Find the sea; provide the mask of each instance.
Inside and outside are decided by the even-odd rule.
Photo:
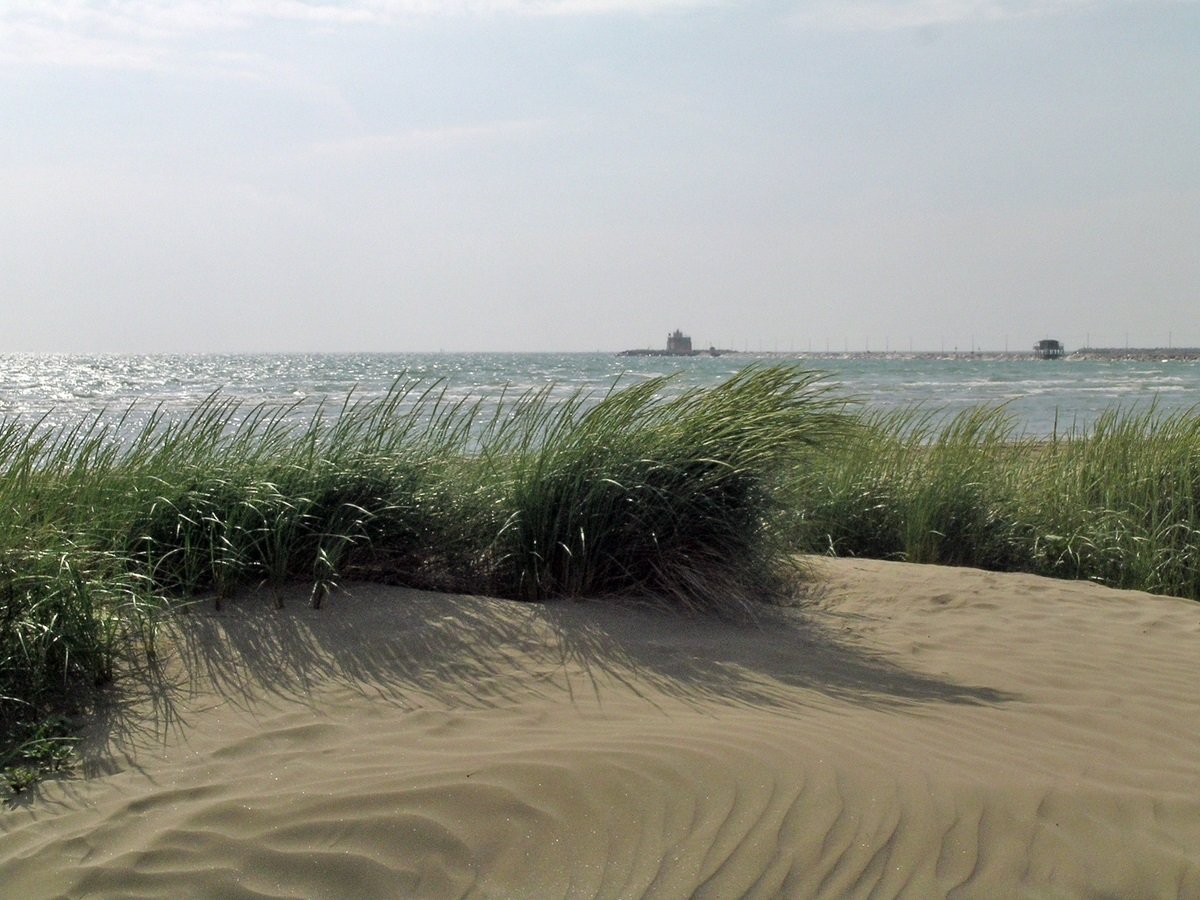
[[[978,405],[1003,405],[1017,433],[1039,438],[1089,428],[1104,411],[1116,407],[1166,414],[1192,409],[1200,400],[1200,361],[1183,359],[1046,360],[997,357],[897,357],[858,355],[819,358],[745,354],[686,357],[630,357],[607,353],[299,353],[295,354],[96,355],[0,354],[0,421],[41,423],[39,427],[70,426],[95,415],[124,416],[127,428],[135,429],[156,409],[166,416],[183,416],[211,395],[236,398],[249,408],[262,403],[289,406],[297,420],[307,420],[318,408],[335,409],[349,398],[368,399],[384,395],[399,382],[415,381],[445,389],[449,398],[493,398],[542,388],[564,398],[581,390],[597,397],[612,387],[662,375],[673,376],[666,391],[717,384],[748,365],[792,364],[819,371],[831,389],[863,409],[889,410],[920,405],[941,418]]]

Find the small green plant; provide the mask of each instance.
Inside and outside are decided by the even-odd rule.
[[[16,794],[26,790],[48,775],[69,768],[77,739],[71,733],[70,724],[64,716],[51,715],[35,723],[18,728],[9,738],[10,748],[0,756],[0,781],[10,793]]]

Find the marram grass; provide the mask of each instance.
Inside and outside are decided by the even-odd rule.
[[[294,407],[249,406],[214,395],[182,420],[156,413],[132,435],[122,417],[99,415],[59,429],[38,422],[0,421],[0,773],[19,790],[69,754],[71,700],[110,678],[122,652],[153,652],[153,615],[174,598],[226,603],[243,587],[307,583],[315,607],[341,579],[358,578],[531,600],[575,596],[654,598],[690,607],[722,610],[778,595],[794,550],[1041,573],[1200,599],[1200,414],[1112,410],[1089,429],[1037,441],[1021,434],[1003,408],[975,408],[943,422],[937,409],[852,415],[816,374],[792,367],[751,368],[716,387],[683,391],[661,378],[560,400],[548,389],[494,398],[453,399],[442,384],[400,380],[385,398],[321,410],[297,426]]]
[[[680,392],[663,377],[558,401],[550,390],[489,399],[452,399],[442,384],[402,380],[380,401],[352,400],[295,425],[295,407],[253,406],[214,396],[181,420],[156,413],[131,436],[125,418],[100,415],[57,430],[40,423],[0,422],[0,723],[0,767],[18,787],[31,760],[48,759],[46,723],[86,686],[109,679],[118,655],[139,642],[152,652],[151,616],[169,598],[207,597],[219,606],[244,586],[264,584],[278,596],[288,583],[309,583],[314,607],[343,578],[352,577],[533,600],[569,596],[655,597],[694,607],[728,609],[769,593],[789,554],[777,528],[778,488],[799,458],[837,435],[848,425],[842,402],[812,372],[782,367],[747,369],[719,386]]]
[[[935,425],[933,412],[914,410],[862,417],[850,440],[798,471],[793,486],[791,535],[797,547],[812,552],[959,565],[1097,581],[1107,585],[1200,599],[1200,413],[1196,410],[1163,415],[1153,408],[1107,411],[1089,430],[1075,430],[1044,441],[1020,434],[1002,406],[967,410],[944,424]]]

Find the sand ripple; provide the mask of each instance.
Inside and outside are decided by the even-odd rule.
[[[85,776],[57,783],[0,816],[0,879],[11,896],[940,897],[1200,897],[1200,645],[1200,604],[1028,577],[868,562],[825,562],[825,586],[804,608],[739,625],[587,604],[528,605],[361,586],[315,613],[294,601],[279,615],[251,597],[220,614],[200,609],[182,618],[162,668],[130,673],[87,741]]]

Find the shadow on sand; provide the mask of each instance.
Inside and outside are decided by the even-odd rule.
[[[983,686],[963,684],[908,668],[870,644],[843,622],[836,631],[803,608],[765,608],[750,621],[730,621],[658,608],[575,600],[536,604],[360,584],[329,599],[322,610],[310,610],[299,587],[277,611],[263,594],[248,594],[217,612],[200,602],[170,616],[163,625],[160,659],[132,664],[99,710],[83,746],[83,775],[92,776],[131,767],[139,755],[189,727],[188,718],[210,701],[251,711],[278,702],[320,704],[329,690],[351,691],[400,708],[486,709],[512,706],[532,696],[604,704],[606,689],[616,686],[654,706],[669,698],[708,712],[726,707],[751,706],[800,717],[822,696],[873,708],[939,703],[993,705],[1020,700],[1018,696]]]

